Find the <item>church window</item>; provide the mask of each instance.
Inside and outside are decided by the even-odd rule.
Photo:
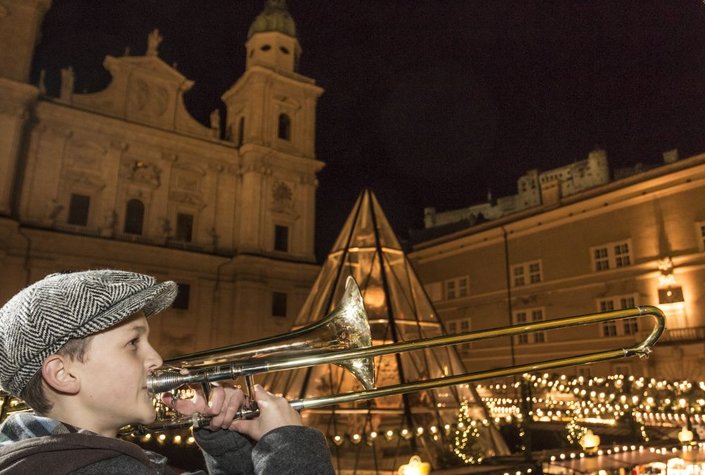
[[[244,117],[240,117],[238,125],[237,140],[237,147],[239,147],[243,144],[244,140],[244,135],[245,119]]]
[[[124,233],[141,235],[143,230],[144,210],[144,205],[139,199],[132,199],[127,202],[124,229]]]
[[[287,318],[287,294],[283,292],[276,292],[276,291],[272,293],[272,317],[280,317]]]
[[[189,308],[190,294],[190,285],[183,283],[177,283],[178,290],[175,298],[172,304],[172,308],[186,310]]]
[[[287,114],[280,114],[278,122],[278,138],[286,140],[290,140],[291,128],[291,120]]]
[[[176,232],[175,239],[179,241],[187,242],[191,242],[192,238],[193,222],[193,215],[184,213],[177,213],[176,228]]]
[[[288,252],[288,238],[289,230],[288,226],[275,225],[274,250],[284,252]]]
[[[82,226],[86,226],[88,223],[88,218],[90,203],[90,197],[85,195],[77,194],[71,194],[68,218],[68,224]]]

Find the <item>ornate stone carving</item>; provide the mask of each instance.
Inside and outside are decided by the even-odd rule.
[[[290,187],[286,183],[278,181],[274,183],[272,190],[273,205],[277,208],[288,208],[292,207],[293,201],[293,193]]]
[[[133,182],[146,184],[154,188],[159,187],[160,183],[161,169],[156,166],[156,165],[136,159],[122,161],[120,176]]]
[[[195,206],[201,208],[205,207],[206,205],[205,201],[197,194],[186,191],[172,191],[169,195],[169,200]]]
[[[172,229],[170,224],[170,220],[165,218],[161,218],[160,221],[160,229],[162,234],[166,239],[170,236]]]
[[[61,212],[64,208],[64,206],[58,202],[54,197],[47,202],[46,207],[46,217],[47,221],[53,225],[55,224],[57,219]]]
[[[163,87],[156,87],[154,90],[153,98],[150,109],[157,117],[159,117],[165,114],[168,108],[169,98],[169,92]]]
[[[281,181],[277,181],[273,183],[272,192],[272,203],[271,208],[273,212],[283,214],[295,219],[299,217],[294,205],[294,198],[292,188],[286,183]]]
[[[132,111],[142,111],[146,105],[149,97],[149,87],[147,83],[140,79],[134,79],[131,84],[128,99],[128,109]]]
[[[101,177],[92,173],[85,172],[76,170],[69,170],[66,175],[66,178],[73,183],[78,184],[84,185],[90,188],[97,189],[103,189],[106,185],[105,180]]]
[[[84,170],[100,174],[102,166],[102,158],[108,152],[98,144],[94,142],[89,142],[79,141],[71,144],[71,148],[69,154],[70,159],[69,163],[72,168],[77,169]]]
[[[199,181],[198,177],[189,174],[181,173],[175,177],[175,188],[186,191],[195,192],[199,192]]]
[[[147,117],[156,118],[163,116],[168,109],[170,95],[165,87],[151,85],[141,79],[134,79],[131,84],[127,102],[128,110],[134,113],[139,113]]]

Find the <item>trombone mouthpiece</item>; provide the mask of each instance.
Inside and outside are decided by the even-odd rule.
[[[190,382],[191,382],[192,376],[188,374],[184,375],[176,371],[170,371],[168,370],[147,376],[147,390],[152,394],[156,394],[170,391]]]

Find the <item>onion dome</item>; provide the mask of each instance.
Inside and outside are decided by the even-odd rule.
[[[248,36],[249,40],[254,34],[264,32],[279,32],[295,38],[296,36],[296,28],[294,20],[291,16],[287,8],[285,0],[266,0],[264,10],[255,19],[249,29]]]

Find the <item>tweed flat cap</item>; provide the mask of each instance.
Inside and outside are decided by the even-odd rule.
[[[57,351],[70,339],[82,338],[109,328],[142,309],[147,317],[169,307],[177,294],[177,285],[170,281],[157,284],[153,277],[131,272],[115,270],[92,270],[79,272],[50,275],[19,292],[0,309],[0,387],[18,397],[40,367],[44,359]]]

